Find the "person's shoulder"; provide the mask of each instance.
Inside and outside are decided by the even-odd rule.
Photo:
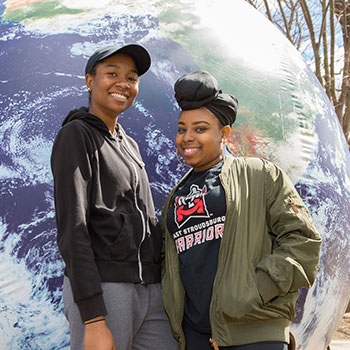
[[[76,119],[67,123],[62,126],[59,132],[78,132],[76,133],[83,132],[87,132],[88,128],[89,130],[89,125],[81,119]]]
[[[253,176],[268,176],[277,177],[282,174],[284,174],[283,170],[279,166],[268,160],[264,158],[260,157],[251,157],[242,156],[238,157],[228,157],[224,159],[226,164],[224,169],[229,169],[233,170],[238,173],[244,172]]]
[[[241,164],[242,164],[255,169],[259,169],[268,171],[275,170],[282,170],[280,167],[273,162],[269,160],[262,157],[236,157],[241,159]]]
[[[231,157],[230,156],[225,159],[225,162],[229,164],[229,166],[234,167],[242,168],[259,169],[263,169],[264,165],[267,164],[271,163],[262,158],[256,157],[245,157],[247,156]]]
[[[53,154],[56,149],[59,150],[70,150],[70,152],[79,152],[79,150],[85,150],[89,149],[92,152],[95,147],[96,142],[96,138],[93,132],[89,126],[82,120],[76,119],[64,124],[57,134],[53,144]]]
[[[93,131],[91,127],[86,123],[82,120],[78,119],[74,119],[76,120],[73,120],[68,123],[64,124],[58,132],[56,138],[56,140],[64,139],[68,139],[70,142],[74,142],[74,140],[84,139],[87,138],[91,138],[92,132]]]

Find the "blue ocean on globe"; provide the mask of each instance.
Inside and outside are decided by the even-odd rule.
[[[217,2],[212,0],[182,1],[115,1],[103,0],[97,4],[93,1],[7,0],[0,4],[0,246],[0,350],[68,350],[69,346],[68,324],[63,313],[62,286],[64,266],[56,245],[56,229],[50,157],[53,142],[65,116],[70,110],[88,104],[88,94],[85,84],[84,70],[87,59],[98,47],[138,43],[145,46],[152,55],[152,67],[141,79],[140,92],[133,106],[118,119],[129,135],[138,142],[148,173],[158,216],[166,196],[187,169],[177,162],[175,154],[175,138],[179,109],[174,98],[173,83],[184,73],[200,69],[208,70],[217,78],[224,91],[235,95],[239,101],[239,112],[229,143],[230,150],[238,156],[259,156],[275,162],[289,174],[308,208],[323,239],[322,253],[316,282],[311,289],[301,291],[292,328],[297,341],[297,349],[326,349],[346,306],[350,276],[350,264],[347,258],[350,246],[350,229],[348,223],[350,211],[350,155],[334,110],[315,76],[292,46],[272,24],[242,0]],[[255,25],[260,31],[251,31]]]

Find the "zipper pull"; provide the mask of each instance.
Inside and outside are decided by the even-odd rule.
[[[288,201],[292,208],[295,213],[296,214],[300,213],[299,212],[294,202],[290,199]]]
[[[216,350],[220,350],[216,342],[213,338],[210,338],[209,341],[210,342],[213,349]]]

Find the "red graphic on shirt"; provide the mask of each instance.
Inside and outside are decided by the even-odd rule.
[[[175,202],[175,221],[178,227],[179,228],[185,224],[189,219],[194,217],[199,218],[208,218],[210,217],[206,207],[205,198],[206,193],[207,195],[207,189],[205,185],[201,190],[198,185],[193,184],[190,188],[190,193],[185,196],[180,196],[176,197]]]

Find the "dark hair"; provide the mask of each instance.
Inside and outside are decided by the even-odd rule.
[[[103,59],[102,61],[101,61],[97,63],[96,64],[93,68],[91,72],[90,74],[89,72],[90,75],[95,76],[96,75],[97,67],[98,65],[104,61]]]

